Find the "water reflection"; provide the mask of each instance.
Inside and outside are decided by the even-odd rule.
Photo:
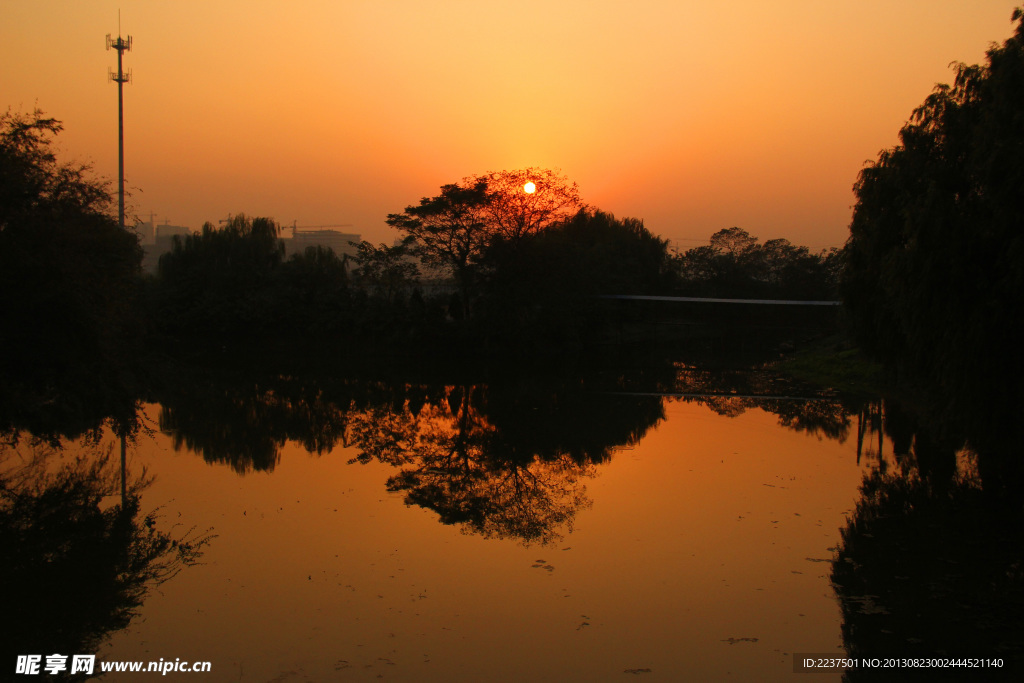
[[[401,469],[387,480],[388,491],[403,492],[407,503],[436,511],[442,523],[460,525],[464,531],[492,538],[510,538],[525,542],[550,543],[570,531],[577,512],[590,505],[583,480],[595,475],[594,464],[606,461],[614,449],[634,444],[664,416],[658,399],[594,400],[596,395],[562,386],[512,390],[486,385],[445,386],[433,400],[381,406],[355,415],[350,421],[350,442],[360,450],[354,462],[380,461]]]
[[[878,436],[877,446],[863,445],[863,454],[876,462],[861,484],[861,499],[842,534],[842,543],[832,564],[831,579],[842,608],[844,645],[851,656],[958,657],[1003,658],[1006,667],[985,672],[986,681],[1019,676],[1024,635],[1024,553],[1020,542],[1024,518],[1018,490],[1005,487],[1002,477],[984,478],[983,459],[954,439],[944,439],[918,427],[914,419],[895,403],[878,401],[866,404],[858,436],[871,445],[871,432]],[[851,670],[844,680],[878,680],[878,672]],[[892,453],[882,451],[882,432],[891,437]],[[906,671],[892,680],[907,680]]]
[[[641,381],[669,387],[675,380],[674,363],[661,357],[638,366],[585,375],[570,372],[522,376],[513,368],[499,368],[496,377],[453,384],[446,381],[385,381],[336,375],[326,367],[297,374],[249,368],[243,372],[200,366],[178,366],[164,371],[149,393],[150,400],[160,405],[159,428],[173,437],[175,449],[197,452],[209,463],[226,464],[239,473],[273,470],[279,461],[281,449],[288,440],[300,443],[309,453],[324,454],[337,445],[348,446],[369,440],[369,451],[395,450],[373,439],[394,438],[424,411],[435,416],[438,409],[466,420],[475,410],[502,438],[493,440],[487,449],[498,459],[529,461],[534,456],[552,459],[568,454],[577,462],[601,462],[617,446],[634,442],[664,415],[659,398],[609,399],[606,391]],[[381,435],[352,428],[372,414],[380,424]],[[463,391],[476,402],[460,407]]]
[[[336,403],[325,397],[318,383],[287,376],[265,377],[256,373],[235,374],[213,373],[207,368],[187,366],[175,368],[173,380],[163,382],[151,392],[154,400],[160,403],[159,430],[171,435],[175,449],[196,452],[209,463],[225,464],[241,474],[253,471],[272,471],[279,461],[281,447],[289,440],[300,442],[310,453],[324,453],[344,438],[346,399]]]
[[[788,429],[843,443],[849,437],[853,415],[862,416],[863,406],[859,401],[846,400],[833,394],[811,389],[769,370],[750,369],[726,371],[715,371],[700,367],[681,365],[678,372],[675,398],[706,406],[718,414],[729,417],[736,417],[752,409],[759,409],[778,416],[780,425]]]
[[[523,543],[551,543],[571,531],[576,514],[590,505],[585,483],[616,450],[634,445],[664,418],[666,401],[681,400],[705,405],[720,414],[734,417],[756,408],[778,415],[782,427],[844,442],[856,410],[831,396],[816,395],[769,371],[710,369],[675,363],[663,356],[587,373],[555,373],[543,376],[499,374],[489,381],[457,384],[388,382],[336,378],[327,373],[298,376],[285,373],[244,374],[195,370],[179,372],[154,395],[161,405],[160,428],[172,435],[174,447],[198,452],[207,462],[226,464],[239,473],[274,470],[285,442],[296,441],[311,453],[324,454],[338,445],[357,449],[353,463],[383,462],[399,470],[386,481],[388,491],[404,493],[406,503],[435,511],[440,521],[489,538],[511,538]]]
[[[662,357],[578,372],[525,373],[501,371],[443,380],[388,381],[321,372],[233,371],[186,365],[160,369],[145,398],[159,406],[159,424],[177,450],[186,450],[240,474],[280,470],[274,478],[286,477],[281,455],[291,442],[320,457],[345,457],[353,466],[383,464],[393,468],[376,483],[467,534],[529,546],[554,543],[573,531],[578,514],[593,504],[587,487],[616,454],[651,436],[675,402],[698,404],[729,418],[758,410],[770,413],[783,428],[841,444],[855,437],[849,458],[870,466],[859,501],[832,560],[831,580],[842,609],[844,645],[851,655],[938,653],[1015,657],[1019,653],[1024,609],[1020,531],[1024,522],[1010,462],[989,452],[968,458],[957,440],[919,422],[893,402],[838,397],[811,391],[767,370],[714,368],[677,363]],[[108,504],[104,496],[117,490],[115,459],[93,439],[73,466],[55,467],[61,456],[50,446],[11,446],[5,451],[0,532],[9,556],[20,558],[2,569],[12,611],[10,643],[29,652],[87,652],[137,614],[148,590],[197,558],[206,539],[157,531],[158,519],[139,510],[140,479],[129,485],[124,505]],[[120,431],[138,431],[140,418],[119,416]],[[69,615],[56,627],[52,615]]]
[[[526,543],[549,543],[571,530],[576,513],[589,505],[584,480],[594,475],[594,465],[608,460],[615,449],[634,444],[664,417],[662,401],[655,397],[615,396],[589,389],[582,379],[539,379],[455,385],[343,380],[326,377],[300,380],[287,374],[259,378],[205,375],[203,381],[174,384],[159,394],[161,430],[171,434],[175,448],[198,452],[207,462],[226,464],[239,473],[274,470],[286,441],[298,441],[311,453],[325,454],[337,444],[358,449],[353,462],[381,461],[401,470],[387,480],[388,491],[405,493],[406,503],[436,511],[442,523],[459,525],[467,532],[495,538],[513,538]]]
[[[126,627],[138,613],[150,591],[198,560],[211,536],[173,528],[167,531],[157,511],[141,512],[141,492],[152,482],[143,475],[121,480],[124,475],[114,454],[114,443],[104,443],[96,436],[62,448],[26,437],[0,448],[0,548],[4,549],[0,575],[5,613],[3,642],[12,662],[15,654],[94,653],[109,634]]]

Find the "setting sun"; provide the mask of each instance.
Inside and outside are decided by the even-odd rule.
[[[536,188],[535,184],[532,182],[528,182],[522,187],[527,194],[531,194],[535,192]]]

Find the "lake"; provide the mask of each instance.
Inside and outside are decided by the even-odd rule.
[[[796,652],[843,657],[854,644],[853,617],[889,613],[879,602],[837,594],[833,566],[856,564],[840,552],[866,477],[903,468],[900,442],[885,427],[883,403],[816,393],[763,370],[734,371],[675,362],[623,371],[535,376],[512,373],[482,382],[313,381],[292,374],[226,380],[203,371],[157,390],[138,406],[140,428],[125,448],[128,479],[151,479],[140,491],[136,533],[194,544],[194,554],[178,562],[161,550],[148,557],[160,571],[141,571],[136,603],[121,608],[120,620],[99,618],[78,637],[52,644],[111,661],[209,661],[210,674],[170,673],[170,678],[224,681],[567,681],[792,680]],[[119,442],[108,430],[95,438],[65,443],[63,457],[51,453],[44,470],[110,455],[104,482],[119,474]],[[7,474],[30,461],[28,438],[3,457]],[[973,476],[971,454],[959,452],[954,467],[961,481]],[[98,507],[116,512],[121,499],[112,483]],[[840,680],[837,671],[814,680]]]

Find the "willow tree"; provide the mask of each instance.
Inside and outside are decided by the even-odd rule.
[[[1024,305],[1024,10],[1016,9],[1012,19],[1018,22],[1013,37],[988,51],[986,65],[956,64],[954,85],[939,84],[901,130],[898,145],[881,153],[878,160],[863,169],[854,187],[857,199],[846,249],[847,263],[843,280],[843,296],[862,346],[941,400],[947,409],[974,414],[985,422],[1014,420],[1020,413],[1018,381],[1023,369],[1019,351]]]
[[[278,323],[272,311],[276,300],[274,275],[284,258],[284,245],[278,237],[279,227],[272,219],[263,217],[252,218],[240,213],[220,228],[207,221],[200,233],[174,237],[173,250],[161,256],[158,266],[158,281],[162,299],[162,315],[167,324],[190,330],[221,334],[269,328]]]

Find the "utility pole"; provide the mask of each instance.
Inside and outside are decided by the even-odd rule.
[[[123,85],[131,80],[131,71],[123,71],[123,52],[131,50],[132,40],[131,36],[123,39],[120,34],[120,15],[119,18],[119,33],[117,39],[113,39],[109,33],[106,37],[106,44],[107,50],[114,49],[118,52],[118,68],[116,74],[108,70],[108,78],[118,84],[118,122],[119,160],[119,226],[123,231],[125,227],[124,176],[123,108]]]

